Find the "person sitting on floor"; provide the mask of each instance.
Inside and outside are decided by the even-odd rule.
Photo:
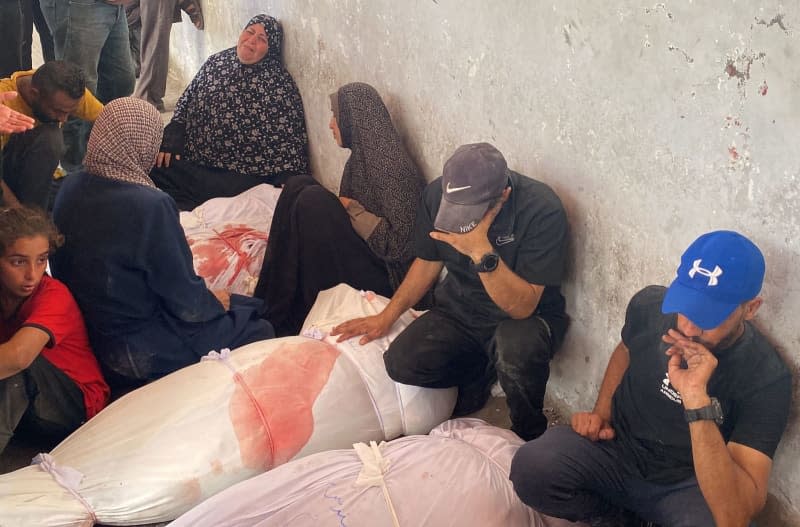
[[[605,517],[613,506],[633,511],[644,520],[667,526],[746,526],[765,504],[772,460],[788,419],[792,393],[792,375],[774,348],[751,322],[762,303],[760,291],[766,267],[762,253],[749,239],[733,231],[717,231],[701,235],[684,253],[671,287],[649,286],[637,293],[628,304],[621,340],[612,354],[593,411],[573,414],[570,426],[552,427],[538,439],[522,446],[513,459],[510,477],[521,500],[543,513],[575,521],[592,519],[592,525],[619,525],[618,521]]]
[[[280,336],[297,335],[319,292],[342,283],[390,297],[401,282],[413,257],[412,235],[415,211],[426,183],[406,150],[379,95],[372,86],[362,83],[350,83],[331,96],[333,114],[330,124],[337,145],[352,150],[342,176],[338,198],[309,176],[297,176],[287,182],[277,203],[271,226],[265,258],[254,296],[266,299],[267,316]]]
[[[83,318],[73,297],[65,285],[45,274],[48,257],[63,240],[44,211],[21,207],[0,210],[0,308],[2,312],[0,323],[0,400],[3,404],[0,413],[0,453],[16,432],[30,435],[37,443],[50,442],[54,445],[100,411],[108,402],[109,390],[90,346]]]
[[[339,341],[361,335],[360,344],[385,336],[403,312],[416,304],[434,286],[435,306],[410,324],[393,340],[383,358],[390,377],[400,383],[433,388],[459,387],[454,416],[470,414],[484,406],[496,377],[506,394],[513,431],[525,440],[537,437],[548,427],[543,411],[543,400],[550,371],[549,362],[565,337],[569,321],[560,287],[565,266],[568,229],[566,213],[555,191],[543,183],[509,170],[502,154],[488,142],[460,146],[444,165],[443,175],[426,186],[417,212],[413,237],[416,258],[388,305],[377,315],[351,320],[332,328],[331,335],[339,335]],[[448,272],[442,283],[436,284],[444,267]]]
[[[13,135],[1,133],[2,162],[0,166],[0,186],[5,204],[12,207],[20,203],[47,208],[53,174],[65,147],[61,127],[71,115],[89,121],[94,121],[104,106],[87,89],[84,75],[80,68],[66,61],[50,61],[33,71],[16,72],[9,78],[0,80],[0,92],[18,92],[18,97],[5,99],[2,104],[17,112],[36,119],[35,127],[31,130]]]
[[[151,176],[156,185],[174,198],[180,210],[190,210],[211,198],[235,196],[262,182],[281,186],[292,175],[309,173],[307,139],[302,101],[294,81],[281,62],[283,32],[277,20],[264,14],[252,18],[241,33],[237,46],[212,55],[205,63],[178,101],[173,118],[165,130],[163,144]]]
[[[55,222],[66,237],[66,243],[51,261],[53,273],[70,287],[84,313],[92,344],[101,363],[122,380],[149,381],[196,362],[209,351],[235,347],[274,336],[271,325],[260,317],[261,301],[243,296],[212,293],[194,272],[191,253],[179,221],[177,208],[172,198],[155,187],[147,175],[156,158],[162,135],[160,113],[151,105],[136,98],[119,98],[108,104],[96,122],[89,140],[84,172],[69,176],[57,196],[53,212]]]

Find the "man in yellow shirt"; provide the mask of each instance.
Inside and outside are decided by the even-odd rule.
[[[0,166],[0,188],[5,205],[12,206],[20,203],[46,208],[53,175],[64,149],[61,126],[71,116],[94,122],[104,106],[87,90],[84,74],[77,66],[65,61],[50,61],[34,71],[16,72],[9,78],[0,80],[0,93],[14,91],[19,94],[16,98],[4,100],[2,104],[19,113],[35,118],[35,127],[25,132],[16,134],[0,134],[0,147],[2,151],[2,162]]]

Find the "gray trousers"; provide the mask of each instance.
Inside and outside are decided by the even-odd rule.
[[[510,474],[510,478],[518,495],[529,506],[548,515],[575,521],[587,520],[606,514],[613,505],[634,512],[643,519],[668,527],[714,527],[713,518],[695,478],[672,484],[659,484],[647,481],[625,468],[623,452],[616,441],[591,441],[574,432],[570,426],[556,426],[548,429],[541,437],[522,446],[513,459]]]
[[[163,110],[163,100],[166,90],[167,77],[169,64],[169,52],[171,28],[176,12],[180,21],[180,13],[177,0],[140,0],[140,64],[139,76],[134,93],[135,97],[142,99],[156,106],[159,110]]]
[[[36,442],[51,441],[54,445],[80,426],[87,419],[82,392],[70,378],[40,354],[28,368],[10,377],[0,380],[0,453],[4,450],[12,436],[21,429],[27,434],[35,434]]]

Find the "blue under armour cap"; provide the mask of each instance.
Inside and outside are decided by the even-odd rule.
[[[765,262],[761,251],[748,239],[739,233],[731,231],[715,231],[701,236],[691,244],[682,256],[676,277],[667,291],[662,304],[662,313],[680,313],[704,331],[718,327],[741,304],[756,297],[761,290],[765,269]]]

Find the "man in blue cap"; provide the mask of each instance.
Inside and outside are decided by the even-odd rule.
[[[525,440],[537,437],[548,427],[542,408],[549,371],[549,362],[563,340],[569,321],[560,287],[565,265],[568,225],[561,201],[548,185],[509,170],[502,154],[488,142],[460,146],[445,164],[442,176],[427,185],[417,214],[413,241],[416,259],[386,308],[376,316],[349,321],[334,328],[331,333],[345,339],[360,335],[362,344],[386,334],[401,314],[418,302],[434,284],[435,306],[400,333],[383,356],[389,376],[400,383],[435,388],[458,387],[459,392],[454,417],[478,411],[485,403],[495,376],[504,390],[514,431]],[[436,284],[444,267],[448,272],[442,283]]]
[[[671,287],[649,286],[633,296],[627,309],[621,342],[611,356],[593,411],[573,414],[570,427],[555,427],[520,449],[512,462],[511,478],[522,501],[547,514],[572,520],[597,519],[616,507],[632,511],[642,518],[665,526],[745,525],[764,507],[772,459],[788,419],[792,387],[791,373],[774,349],[751,322],[763,301],[759,296],[765,271],[763,255],[751,241],[734,231],[715,231],[699,237],[685,252]]]

